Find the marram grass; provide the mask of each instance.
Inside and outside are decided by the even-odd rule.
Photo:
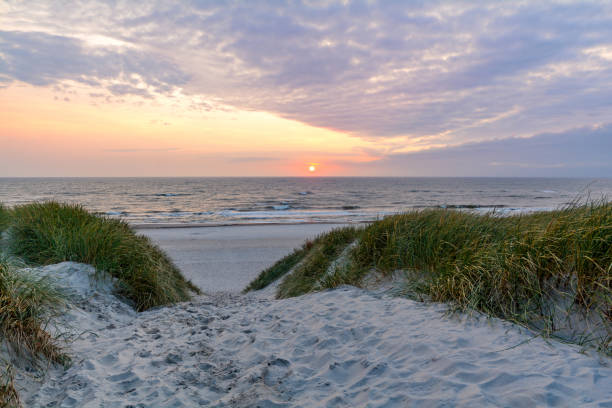
[[[46,323],[64,302],[61,294],[52,284],[48,278],[38,277],[22,269],[17,269],[2,256],[0,260],[0,349],[4,349],[13,354],[26,356],[33,361],[44,359],[57,363],[66,364],[69,360],[61,348],[56,344],[55,340],[45,329]],[[19,407],[20,403],[14,382],[14,369],[9,361],[0,361],[0,407]]]
[[[0,408],[20,408],[21,406],[19,395],[16,389],[14,381],[14,367],[10,363],[6,362],[0,366]]]
[[[315,287],[320,278],[324,275],[334,259],[352,242],[360,235],[361,231],[358,227],[345,227],[334,229],[327,233],[320,235],[311,241],[306,241],[302,246],[280,260],[270,267],[260,273],[258,277],[250,283],[244,291],[258,290],[263,288],[290,272],[280,283],[277,293],[279,298],[283,298],[295,296],[309,292]]]
[[[55,343],[53,338],[44,330],[47,321],[58,309],[63,303],[63,297],[60,291],[54,286],[49,278],[36,276],[26,270],[14,268],[4,257],[0,257],[0,336],[2,340],[7,342],[11,349],[18,354],[28,353],[32,357],[43,357],[51,361],[61,363],[66,362],[66,357]]]
[[[386,217],[354,233],[358,243],[349,255],[347,264],[332,276],[326,276],[326,267],[339,252],[331,233],[318,238],[319,242],[330,242],[321,247],[313,245],[295,271],[285,276],[280,285],[279,297],[295,296],[317,289],[311,282],[322,280],[328,288],[344,284],[359,285],[366,274],[375,271],[386,275],[401,269],[419,277],[419,283],[410,287],[433,301],[450,302],[463,309],[475,309],[491,315],[534,326],[552,334],[561,329],[565,323],[558,309],[552,306],[564,300],[567,314],[578,313],[588,322],[598,322],[598,338],[594,340],[602,349],[609,350],[612,321],[612,203],[603,201],[546,212],[507,216],[492,214],[479,215],[474,213],[444,209],[418,211]]]
[[[278,287],[277,294],[278,298],[286,298],[300,295],[311,291],[315,288],[318,281],[323,278],[334,259],[336,259],[349,244],[355,240],[360,230],[354,227],[345,227],[332,230],[325,234],[320,235],[309,245],[301,263],[288,275],[283,280]]]
[[[245,292],[263,289],[271,283],[275,281],[290,270],[301,261],[311,248],[312,246],[312,241],[306,241],[301,248],[297,248],[291,253],[275,263],[275,264],[261,272],[256,279],[255,279],[242,291]]]
[[[0,240],[2,237],[2,235],[4,231],[7,227],[9,222],[9,211],[1,202],[0,205]]]
[[[146,237],[135,233],[127,223],[121,221],[90,213],[78,205],[62,204],[55,202],[47,202],[22,205],[9,210],[8,216],[9,248],[10,252],[27,262],[37,264],[50,264],[66,261],[72,261],[91,264],[98,270],[107,272],[119,280],[119,293],[134,302],[135,308],[140,311],[161,305],[188,300],[192,291],[199,294],[199,289],[183,277],[178,269],[167,256]]]

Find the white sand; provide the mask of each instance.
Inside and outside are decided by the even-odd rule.
[[[301,246],[306,239],[310,239],[322,233],[343,226],[339,224],[300,224],[298,225],[253,225],[243,226],[139,229],[138,232],[147,236],[164,249],[182,271],[185,276],[206,292],[217,291],[240,291],[264,269],[268,267],[297,247]]]
[[[227,293],[198,297],[192,302],[136,314],[129,311],[103,287],[95,292],[75,291],[73,295],[80,317],[81,330],[91,330],[70,344],[75,363],[67,371],[53,370],[46,381],[34,394],[27,396],[26,406],[83,407],[289,407],[522,406],[612,406],[612,370],[609,359],[593,353],[582,354],[577,347],[531,337],[529,333],[511,324],[494,319],[445,317],[443,304],[428,305],[347,287],[286,300],[272,300],[260,294],[245,296]],[[81,270],[84,275],[90,273],[89,267],[66,263],[48,268],[62,269]]]

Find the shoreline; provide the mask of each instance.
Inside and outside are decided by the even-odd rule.
[[[315,221],[303,222],[277,222],[255,223],[158,223],[146,223],[134,224],[128,223],[133,229],[138,230],[160,229],[201,228],[232,227],[254,227],[277,226],[315,225],[353,225],[368,224],[374,222],[375,220],[370,221],[336,221],[338,222],[329,221],[313,222]]]

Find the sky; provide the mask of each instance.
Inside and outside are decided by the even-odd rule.
[[[0,2],[0,176],[541,176],[612,177],[612,2],[524,1],[242,1],[5,1]]]

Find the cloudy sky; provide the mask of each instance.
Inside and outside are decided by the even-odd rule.
[[[317,175],[396,176],[612,176],[612,3],[608,2],[460,1],[160,1],[8,1],[0,2],[0,176],[297,176],[309,174],[308,167],[314,162]]]

